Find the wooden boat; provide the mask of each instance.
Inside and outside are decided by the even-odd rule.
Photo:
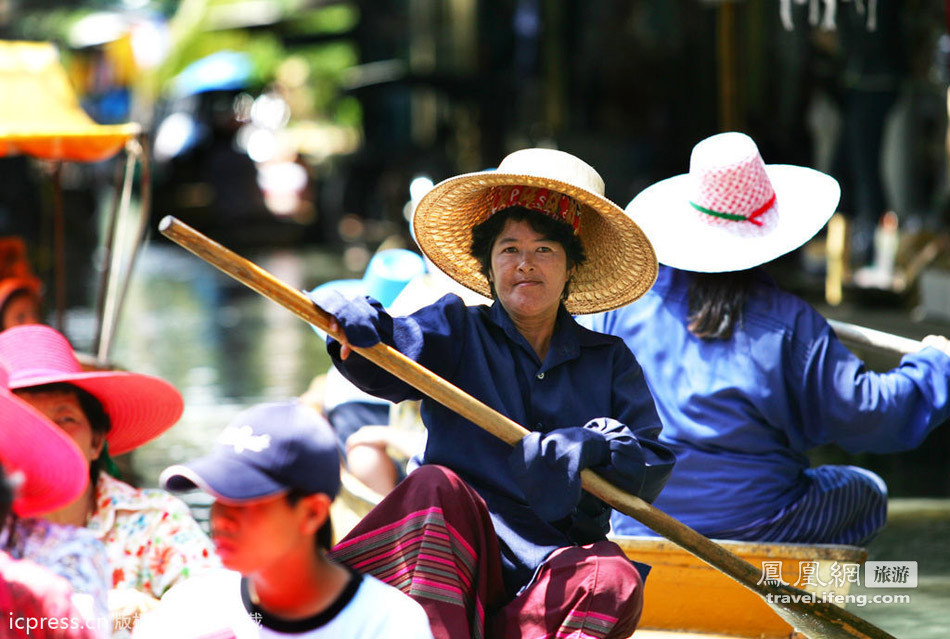
[[[667,639],[691,637],[753,637],[761,639],[776,639],[796,636],[792,627],[776,614],[760,596],[673,543],[662,538],[613,536],[612,540],[620,545],[627,556],[652,566],[644,592],[645,602],[637,638]],[[821,597],[836,597],[846,595],[850,586],[848,581],[836,582],[832,575],[846,565],[861,565],[868,555],[863,548],[849,546],[718,541],[728,550],[756,566],[763,566],[763,576],[779,576],[787,583],[798,586]],[[807,585],[808,573],[813,570],[815,586]]]
[[[760,596],[669,540],[655,537],[610,536],[630,558],[650,565],[651,569],[644,592],[644,611],[635,639],[723,639],[727,637],[745,637],[761,639],[786,639],[796,636],[793,628],[773,611]],[[862,565],[867,555],[865,549],[852,546],[767,543],[719,541],[728,550],[756,566],[763,566],[763,577],[779,576],[787,583],[801,587],[820,596],[847,595],[850,583],[834,584],[832,569],[842,570],[844,565]],[[341,538],[382,498],[344,470],[342,474],[342,489],[331,510],[336,538]],[[805,572],[814,570],[815,586],[807,586]]]

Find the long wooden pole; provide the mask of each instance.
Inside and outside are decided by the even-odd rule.
[[[633,517],[763,597],[773,609],[797,630],[814,639],[894,639],[891,635],[842,608],[820,600],[803,590],[764,579],[761,570],[644,501],[619,489],[586,468],[581,474],[584,489],[620,511]],[[233,252],[171,216],[165,216],[158,227],[164,235],[222,271],[336,338],[343,337],[331,330],[332,316],[316,306],[305,294],[287,285],[265,270]],[[354,347],[353,350],[509,444],[516,444],[529,431],[385,344],[379,343],[369,348]]]
[[[924,345],[919,341],[899,336],[889,333],[841,321],[828,319],[829,324],[835,332],[839,340],[847,344],[871,347],[901,355],[919,351]]]

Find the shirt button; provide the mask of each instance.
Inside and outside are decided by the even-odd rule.
[[[539,380],[543,380],[545,376],[544,372],[541,372],[537,374],[537,379]]]

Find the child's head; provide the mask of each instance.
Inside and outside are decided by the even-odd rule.
[[[332,535],[328,510],[340,487],[340,461],[334,433],[323,417],[299,401],[260,404],[242,412],[224,429],[210,455],[186,464],[173,466],[162,472],[161,483],[172,492],[199,488],[217,498],[211,513],[212,535],[224,566],[246,574],[262,569],[297,549],[304,547],[328,549]]]
[[[37,280],[15,277],[0,279],[0,331],[16,326],[30,324],[37,324],[42,322],[40,295],[40,287]]]

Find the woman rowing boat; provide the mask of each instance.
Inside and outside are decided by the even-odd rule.
[[[327,350],[344,375],[365,391],[394,402],[420,398],[429,440],[419,466],[334,549],[335,557],[399,587],[419,601],[428,612],[435,637],[515,637],[577,632],[595,637],[627,637],[636,627],[642,605],[642,577],[616,545],[606,540],[610,507],[581,491],[579,470],[592,467],[626,490],[648,500],[655,498],[673,466],[673,455],[656,440],[661,424],[636,360],[620,340],[582,329],[570,315],[616,308],[641,296],[653,283],[657,266],[651,245],[635,223],[605,197],[602,179],[590,166],[567,153],[532,148],[510,154],[496,170],[457,176],[438,184],[419,204],[413,221],[416,239],[430,260],[458,282],[495,300],[491,306],[468,307],[452,294],[406,317],[392,318],[371,297],[350,301],[330,292],[313,300],[336,318],[346,342],[329,341]],[[533,432],[514,449],[350,351],[350,346],[367,347],[383,341]]]

